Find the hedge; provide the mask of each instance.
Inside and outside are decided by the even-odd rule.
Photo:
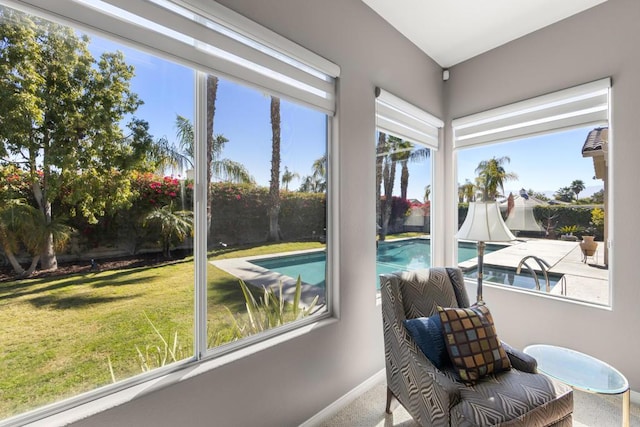
[[[261,242],[266,240],[269,225],[268,216],[268,188],[241,184],[215,183],[212,187],[212,221],[211,240],[226,243],[248,243]],[[289,240],[319,239],[326,233],[326,198],[324,193],[306,193],[282,191],[279,217],[280,235],[283,240]]]

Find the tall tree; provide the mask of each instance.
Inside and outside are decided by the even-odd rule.
[[[579,193],[586,189],[585,184],[582,180],[574,180],[570,185],[571,190],[575,193],[576,199],[577,201]]]
[[[304,192],[322,193],[327,190],[326,172],[327,166],[327,157],[326,154],[315,160],[312,165],[312,174],[302,178],[302,182],[299,191]]]
[[[570,186],[565,186],[567,187],[562,187],[555,192],[554,195],[555,200],[557,200],[565,202],[572,202],[574,197],[574,193]]]
[[[509,180],[513,180],[517,179],[517,174],[510,172],[506,172],[503,165],[510,162],[510,159],[507,155],[499,158],[494,157],[488,160],[481,161],[476,169],[478,186],[482,191],[484,200],[489,201],[494,200],[499,195],[498,188],[504,193],[504,183]]]
[[[280,133],[281,129],[280,106],[280,98],[271,95],[270,111],[272,134],[272,147],[271,170],[271,174],[269,194],[269,228],[267,241],[280,241],[279,224],[280,198],[279,190],[280,178]]]
[[[281,180],[284,187],[286,191],[288,191],[288,187],[292,180],[297,178],[297,179],[301,178],[297,172],[293,172],[289,171],[288,167],[286,166],[285,165]]]
[[[76,212],[95,222],[96,216],[127,203],[128,186],[127,171],[150,168],[146,155],[153,144],[146,122],[133,118],[129,124],[130,135],[125,135],[119,124],[136,111],[142,103],[130,88],[130,81],[134,74],[134,68],[126,64],[122,52],[104,53],[96,60],[88,50],[89,37],[77,35],[73,29],[56,24],[0,6],[0,118],[0,154],[6,162],[18,165],[29,174],[35,205],[42,213],[47,227],[55,223],[56,214],[53,207],[62,203],[80,207]],[[40,260],[43,269],[57,269],[56,245],[54,233],[48,232]],[[90,190],[102,191],[100,197],[94,197]]]
[[[380,240],[384,240],[388,232],[389,223],[391,218],[393,190],[395,180],[397,165],[399,158],[397,149],[403,142],[400,138],[380,133],[380,135],[384,135],[384,141],[381,141],[382,136],[379,136],[379,144],[378,148],[381,150],[380,157],[382,159],[381,170],[381,178],[384,194],[384,198],[380,197],[380,225],[379,236]]]
[[[466,179],[464,184],[460,185],[458,190],[459,196],[459,202],[462,203],[466,201],[467,203],[471,202],[475,200],[474,195],[476,187],[473,183]]]
[[[212,212],[211,181],[218,180],[239,183],[253,184],[255,181],[250,172],[243,164],[226,158],[221,158],[225,144],[230,141],[222,134],[216,134],[212,139],[211,145],[207,144],[208,149],[207,158],[207,195],[209,202],[207,206],[208,233],[211,231]],[[174,165],[186,170],[195,167],[195,142],[193,125],[189,119],[177,114],[175,123],[178,148],[166,142],[157,147],[161,153],[157,156],[165,160],[165,165]],[[215,111],[215,107],[208,108],[207,126],[213,126],[213,119],[209,117],[211,111]],[[212,102],[216,97],[212,94],[207,98]],[[211,87],[215,86],[211,82]]]
[[[401,192],[400,197],[403,199],[407,199],[407,195],[409,179],[409,169],[408,164],[411,162],[417,162],[425,160],[430,157],[430,150],[427,148],[421,148],[415,149],[415,146],[409,141],[402,140],[398,142],[396,149],[396,157],[399,162],[400,160],[401,167],[400,188]]]
[[[254,184],[255,181],[250,172],[245,166],[238,162],[225,158],[221,158],[225,145],[229,141],[223,134],[215,134],[212,140],[211,155],[207,155],[207,175],[209,182],[216,180],[238,183]],[[176,135],[179,145],[179,150],[172,149],[171,158],[173,163],[183,168],[194,168],[194,152],[195,154],[193,126],[189,119],[177,114],[175,126],[177,130]]]
[[[378,132],[378,140],[376,146],[376,226],[379,235],[382,228],[382,193],[381,189],[383,177],[383,168],[386,149],[387,151],[387,141],[386,134],[382,132]]]
[[[207,179],[206,178],[207,192],[207,235],[210,235],[212,228],[212,190],[211,186],[212,174],[212,166],[215,155],[220,154],[221,146],[217,152],[215,143],[216,139],[214,136],[214,122],[218,83],[218,77],[208,74],[206,84],[206,94],[207,118],[206,129],[207,127],[206,139]]]
[[[594,195],[591,196],[591,203],[598,204],[604,204],[604,189],[602,189],[592,194]]]

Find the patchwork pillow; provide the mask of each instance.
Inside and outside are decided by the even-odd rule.
[[[442,324],[446,348],[456,371],[461,380],[468,383],[473,383],[484,376],[502,371],[511,369],[510,361],[497,336],[491,314],[486,305],[475,305],[469,308],[449,308],[437,307]]]
[[[447,363],[449,358],[446,350],[441,321],[439,315],[437,314],[430,317],[424,317],[404,320],[403,322],[406,328],[420,349],[425,355],[438,369],[442,369]]]

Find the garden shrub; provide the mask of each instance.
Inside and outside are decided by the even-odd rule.
[[[586,206],[564,205],[540,205],[534,207],[534,216],[536,220],[546,227],[548,218],[552,218],[551,223],[556,230],[566,227],[576,226],[577,230],[581,230],[578,237],[581,237],[581,233],[592,227],[591,220],[591,207]]]
[[[211,240],[215,242],[234,243],[249,243],[262,242],[266,240],[269,225],[268,212],[268,188],[248,184],[214,183],[212,187],[212,221]],[[310,193],[282,191],[281,196],[279,220],[280,232],[282,239],[290,241],[317,238],[325,234],[326,222],[326,195],[322,193]]]
[[[297,240],[319,238],[326,234],[326,195],[321,193],[284,192],[281,196],[281,205],[279,221],[282,237],[286,240]]]

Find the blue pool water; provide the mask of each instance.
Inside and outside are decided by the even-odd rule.
[[[514,270],[503,267],[488,265],[484,265],[483,272],[483,281],[521,288],[541,291],[546,292],[547,284],[542,273],[538,273],[538,284],[541,289],[536,289],[536,284],[535,280],[528,270],[523,269],[520,274],[516,275]],[[550,291],[560,281],[563,275],[555,273],[548,273],[549,285]],[[464,273],[465,277],[470,278],[477,279],[477,270],[474,268]]]
[[[430,267],[430,239],[409,239],[405,240],[386,242],[380,242],[377,253],[377,275],[402,270],[412,270]],[[303,282],[313,285],[319,285],[324,286],[325,282],[326,260],[326,255],[324,251],[276,257],[250,261],[254,264],[290,277],[296,278],[300,275]],[[475,243],[459,242],[458,253],[458,261],[461,262],[477,257],[477,252]],[[501,248],[503,246],[487,244],[485,254]]]

